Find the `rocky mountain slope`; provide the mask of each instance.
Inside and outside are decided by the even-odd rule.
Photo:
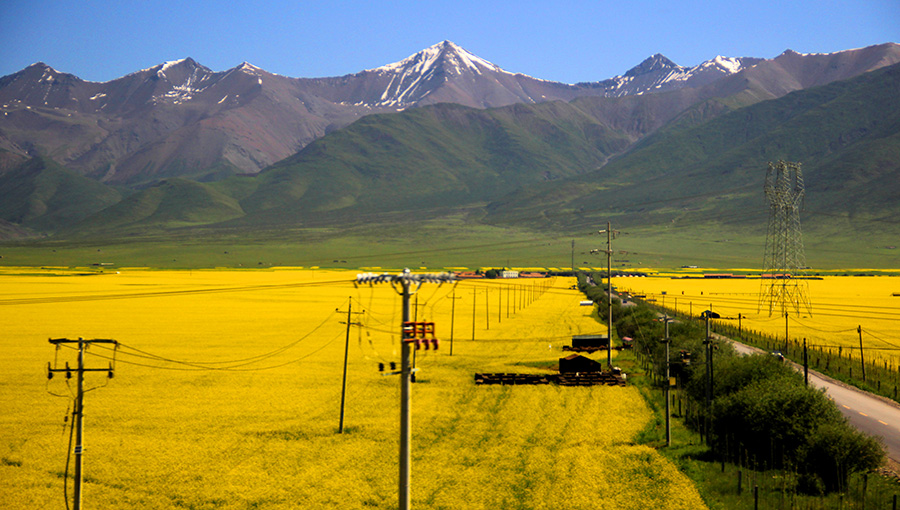
[[[721,88],[696,97],[746,95],[745,102],[779,97],[787,92],[846,78],[900,61],[900,45],[889,44],[825,55],[801,55],[789,51],[773,59],[719,57],[691,68],[679,67],[661,55],[652,56],[622,76],[598,82],[569,85],[509,72],[447,40],[396,63],[335,78],[291,78],[273,74],[247,63],[216,73],[189,58],[165,63],[104,83],[88,82],[39,63],[0,79],[0,148],[12,157],[45,156],[80,174],[105,183],[141,188],[166,177],[185,177],[206,182],[241,173],[252,174],[303,149],[309,143],[364,116],[447,102],[478,108],[493,108],[518,103],[534,103],[590,97],[627,98],[690,89]],[[650,119],[650,125],[659,126],[663,121]]]

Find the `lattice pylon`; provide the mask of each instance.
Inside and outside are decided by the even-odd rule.
[[[770,317],[777,311],[781,316],[792,311],[798,315],[804,310],[810,316],[812,312],[808,296],[808,284],[805,278],[806,264],[801,231],[799,214],[805,192],[800,163],[779,161],[775,163],[769,163],[764,188],[770,211],[759,299],[759,313],[768,310]]]

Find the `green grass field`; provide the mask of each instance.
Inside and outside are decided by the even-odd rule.
[[[590,234],[606,225],[586,225],[576,234],[469,224],[460,215],[447,218],[373,225],[359,224],[345,229],[329,228],[286,229],[230,232],[225,230],[206,231],[184,230],[162,236],[147,235],[123,238],[62,241],[46,240],[27,243],[8,243],[0,245],[0,265],[11,266],[61,265],[79,267],[111,262],[113,267],[190,268],[300,266],[351,268],[375,266],[394,267],[537,267],[569,269],[574,261],[571,241],[575,240],[574,267],[606,267],[606,256],[590,255],[590,249],[605,248],[606,237]],[[700,226],[691,228],[641,227],[630,229],[622,226],[623,234],[613,242],[615,269],[640,271],[648,268],[678,268],[684,265],[697,265],[703,268],[742,268],[761,271],[766,233],[732,230],[716,225]],[[811,233],[805,237],[806,258],[812,272],[859,268],[898,269],[897,250],[889,248],[893,240],[877,235],[848,234],[829,230]]]

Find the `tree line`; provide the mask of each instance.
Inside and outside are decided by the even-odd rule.
[[[679,317],[669,323],[669,355],[670,371],[687,404],[686,424],[704,436],[711,453],[720,459],[759,470],[778,469],[796,474],[796,489],[813,494],[845,490],[851,474],[870,471],[879,467],[884,461],[884,449],[880,441],[856,430],[822,391],[807,387],[802,376],[774,355],[739,356],[728,341],[713,341],[710,345],[712,364],[707,365],[706,325],[704,320]],[[649,374],[658,385],[668,384],[666,377],[665,320],[649,303],[633,302],[624,307],[620,299],[613,297],[612,302],[613,326],[618,337],[633,337],[636,355],[644,362]],[[596,273],[578,275],[579,289],[599,306],[595,307],[601,321],[607,321],[609,298],[602,283],[604,274]]]

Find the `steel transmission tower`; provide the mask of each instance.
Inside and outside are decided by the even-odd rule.
[[[759,300],[759,312],[767,310],[770,316],[776,312],[784,316],[792,310],[799,315],[802,307],[808,314],[812,314],[808,297],[808,284],[804,278],[806,265],[802,239],[799,214],[805,192],[800,163],[779,161],[775,163],[769,163],[764,188],[770,211],[764,260],[764,271],[761,281]]]

